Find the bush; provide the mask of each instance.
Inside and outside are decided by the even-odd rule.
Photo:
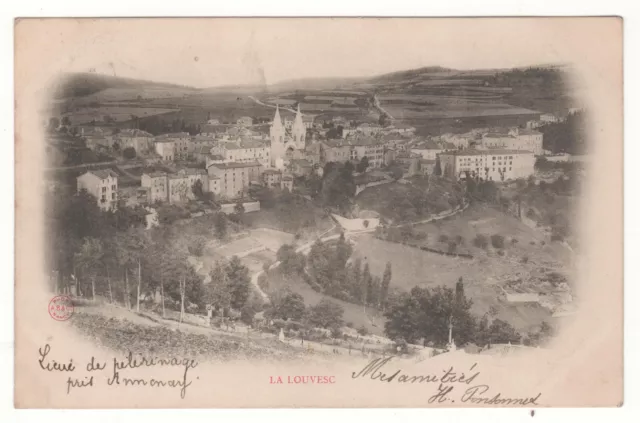
[[[360,326],[357,330],[358,334],[362,335],[360,336],[364,336],[368,335],[368,331],[366,327],[362,326]]]
[[[497,253],[499,256],[504,256],[505,254],[504,250],[498,250]]]
[[[499,249],[501,249],[505,247],[504,238],[502,235],[495,234],[491,236],[491,243],[494,248]]]
[[[523,256],[521,260],[521,263],[525,264],[528,263],[529,259],[529,257],[527,256]]]
[[[134,148],[132,147],[128,147],[124,149],[122,153],[124,158],[129,159],[134,159],[136,156],[136,152]]]
[[[451,241],[448,245],[448,252],[452,254],[455,253],[457,246],[457,244],[455,242]]]
[[[461,235],[457,235],[455,238],[455,243],[458,245],[464,245],[465,241],[463,237]]]
[[[446,243],[448,240],[448,236],[444,234],[441,234],[438,239],[440,241],[438,242]]]
[[[473,241],[473,245],[478,248],[486,249],[488,246],[488,241],[486,236],[482,234],[477,234]]]

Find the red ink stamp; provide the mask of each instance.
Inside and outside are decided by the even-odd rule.
[[[56,296],[49,301],[48,310],[51,317],[55,320],[59,321],[63,321],[67,320],[72,316],[74,311],[74,307],[71,298],[67,296]]]

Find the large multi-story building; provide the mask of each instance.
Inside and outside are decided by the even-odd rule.
[[[183,202],[195,198],[193,188],[198,180],[201,183],[203,192],[209,191],[209,180],[207,176],[207,172],[203,169],[197,169],[188,168],[181,169],[175,173],[157,172],[144,173],[141,178],[141,186],[147,190],[147,199],[149,203],[162,202],[168,202],[171,204]]]
[[[133,148],[136,152],[137,155],[143,155],[148,153],[153,150],[153,142],[154,138],[152,134],[138,129],[123,129],[114,136],[114,143],[118,143],[121,151],[127,148]]]
[[[442,141],[428,140],[417,144],[411,147],[411,152],[418,154],[425,160],[436,160],[437,155],[445,151],[454,150],[456,149],[456,146],[450,142]]]
[[[476,147],[487,149],[500,148],[505,149],[530,151],[537,155],[543,154],[543,134],[537,131],[526,129],[515,129],[507,133],[495,133],[491,132],[484,135]]]
[[[242,163],[257,162],[261,164],[265,167],[271,166],[270,152],[270,148],[266,143],[255,140],[246,139],[235,142],[229,142],[221,143],[211,149],[212,156],[222,156],[224,163]],[[207,167],[211,162],[207,161]]]
[[[109,169],[106,170],[91,170],[77,177],[77,191],[85,190],[97,200],[97,205],[103,210],[115,210],[117,207],[118,193],[118,174]]]
[[[264,166],[258,162],[247,162],[245,163],[228,163],[212,164],[207,167],[210,183],[212,176],[219,178],[219,194],[229,199],[241,197],[252,181],[258,182]]]
[[[469,150],[459,150],[441,153],[438,156],[440,160],[440,165],[444,176],[453,179],[465,179],[467,176],[484,180],[501,181],[520,178],[526,178],[534,173],[535,158],[533,152],[522,150],[495,149],[483,150],[467,149]]]
[[[360,138],[357,138],[351,142],[351,161],[360,161],[363,157],[367,157],[368,161],[370,167],[377,168],[381,167],[384,163],[384,145],[382,141],[368,137],[364,137]]]
[[[172,161],[176,158],[175,149],[175,144],[173,140],[164,138],[159,138],[161,139],[156,138],[154,142],[154,148],[156,153],[160,156],[162,160],[167,161]]]
[[[155,137],[154,141],[155,143],[155,152],[161,156],[163,160],[168,161],[179,159],[186,159],[193,151],[193,145],[191,142],[191,136],[185,132],[180,133],[164,134]]]

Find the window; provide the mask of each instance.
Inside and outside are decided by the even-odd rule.
[[[114,190],[116,190],[116,185],[112,185],[111,189]]]
[[[116,196],[116,194],[114,193],[111,194],[111,199],[114,200],[115,200]]]
[[[105,193],[106,191],[106,187],[102,187],[102,193]]]

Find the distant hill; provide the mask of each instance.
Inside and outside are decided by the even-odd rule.
[[[190,89],[190,87],[174,84],[135,79],[92,73],[65,73],[56,82],[52,88],[53,98],[58,99],[87,96],[110,88],[140,88],[145,87]]]
[[[367,82],[377,83],[378,82],[390,82],[394,81],[399,82],[414,79],[421,77],[430,77],[428,76],[436,77],[449,76],[461,72],[454,69],[437,66],[428,66],[430,67],[425,67],[388,73],[369,78]]]

